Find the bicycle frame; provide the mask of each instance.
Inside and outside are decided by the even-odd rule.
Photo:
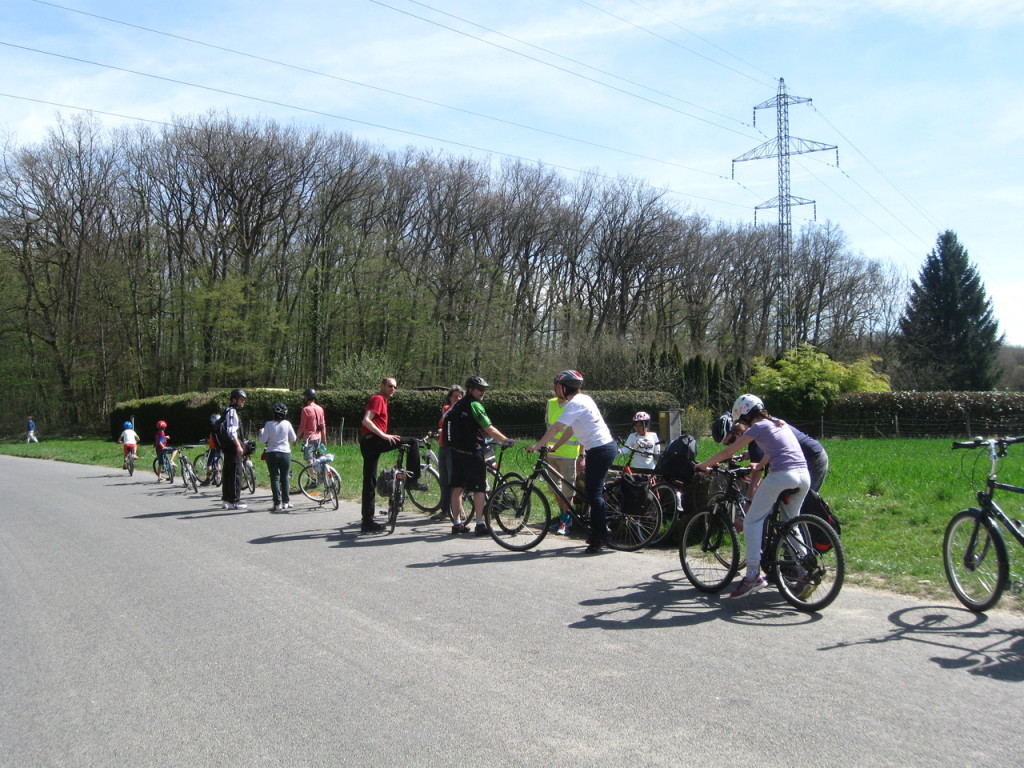
[[[539,478],[544,480],[547,485],[564,505],[564,509],[572,509],[572,503],[561,490],[558,484],[570,485],[567,479],[545,460],[548,451],[547,447],[542,447],[539,452],[538,458],[533,471],[526,479],[527,486],[531,488],[535,486],[535,481]]]
[[[986,490],[978,491],[977,498],[980,508],[974,508],[979,514],[970,539],[968,552],[972,552],[977,541],[978,532],[982,525],[982,515],[997,519],[1017,542],[1024,548],[1024,533],[1017,525],[998,505],[993,498],[996,490],[1020,494],[1024,494],[1024,487],[998,482],[998,460],[1006,456],[1006,441],[992,440],[989,444],[991,467],[986,482]],[[1021,587],[1017,585],[1016,592],[1020,591]]]

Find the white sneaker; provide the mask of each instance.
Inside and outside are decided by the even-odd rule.
[[[244,510],[248,508],[246,504],[242,503],[237,503],[233,505],[232,504],[232,508],[236,510]]]
[[[561,523],[558,528],[556,532],[559,535],[568,535],[569,525],[566,523]]]

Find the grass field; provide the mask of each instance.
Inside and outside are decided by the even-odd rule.
[[[945,526],[954,512],[974,504],[974,489],[982,487],[988,470],[987,453],[977,450],[952,452],[949,439],[899,440],[856,439],[824,441],[831,460],[831,471],[821,491],[843,523],[842,535],[847,558],[849,582],[910,594],[950,596],[941,561],[941,545]],[[0,443],[0,453],[120,468],[120,445],[99,439],[52,440],[36,444]],[[343,480],[343,497],[354,501],[359,496],[362,461],[357,446],[332,446],[336,466]],[[1024,447],[1000,462],[1000,478],[1005,482],[1024,486]],[[507,455],[504,469],[528,473],[534,460],[518,446]],[[1024,496],[1000,495],[1000,504],[1012,517],[1024,518]],[[1024,553],[1010,541],[1012,575],[1019,580],[1024,572]],[[148,445],[140,452],[139,469],[149,470],[154,454]],[[268,479],[265,463],[256,461],[258,483],[266,488]],[[699,457],[710,455],[714,445],[708,439],[700,443]],[[1002,607],[1020,607],[1020,600],[1003,598]],[[388,456],[384,455],[380,466],[387,466]],[[190,458],[202,448],[187,451]]]

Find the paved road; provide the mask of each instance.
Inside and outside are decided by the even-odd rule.
[[[195,496],[153,481],[153,475],[0,456],[0,706],[0,763],[4,766],[536,766],[1013,765],[1021,762],[1024,616],[1002,611],[978,618],[947,601],[940,605],[849,588],[820,616],[800,615],[768,591],[738,602],[708,598],[690,589],[673,559],[652,553],[582,556],[575,542],[545,541],[537,553],[507,553],[488,539],[450,538],[445,527],[409,512],[393,536],[359,536],[355,504],[327,513],[302,504],[294,515],[270,515],[267,494],[259,491],[249,512],[219,510],[213,493]]]

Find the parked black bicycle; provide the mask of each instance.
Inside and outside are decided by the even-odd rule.
[[[973,441],[953,442],[952,449],[988,448],[990,466],[984,489],[977,491],[976,496],[979,506],[966,509],[955,514],[947,525],[943,543],[943,559],[946,576],[955,595],[966,607],[975,612],[983,612],[994,606],[1008,586],[1013,594],[1020,595],[1024,588],[1024,574],[1015,574],[1011,582],[1009,557],[1005,540],[1000,530],[1000,524],[1019,545],[1024,546],[1024,523],[1010,518],[993,499],[996,490],[1024,494],[1024,487],[998,482],[998,461],[1006,457],[1008,446],[1024,441],[1024,436],[984,439],[977,437]]]
[[[840,592],[845,576],[845,555],[839,535],[824,518],[803,513],[784,521],[782,508],[789,492],[784,492],[775,503],[765,522],[761,548],[762,555],[761,566],[786,601],[799,610],[809,612],[821,610],[833,602]],[[725,589],[740,570],[740,546],[736,523],[743,519],[746,498],[740,482],[749,472],[749,467],[736,468],[716,467],[709,470],[727,477],[726,489],[713,497],[708,507],[695,513],[685,525],[679,552],[682,567],[691,585],[704,592],[717,593]]]

